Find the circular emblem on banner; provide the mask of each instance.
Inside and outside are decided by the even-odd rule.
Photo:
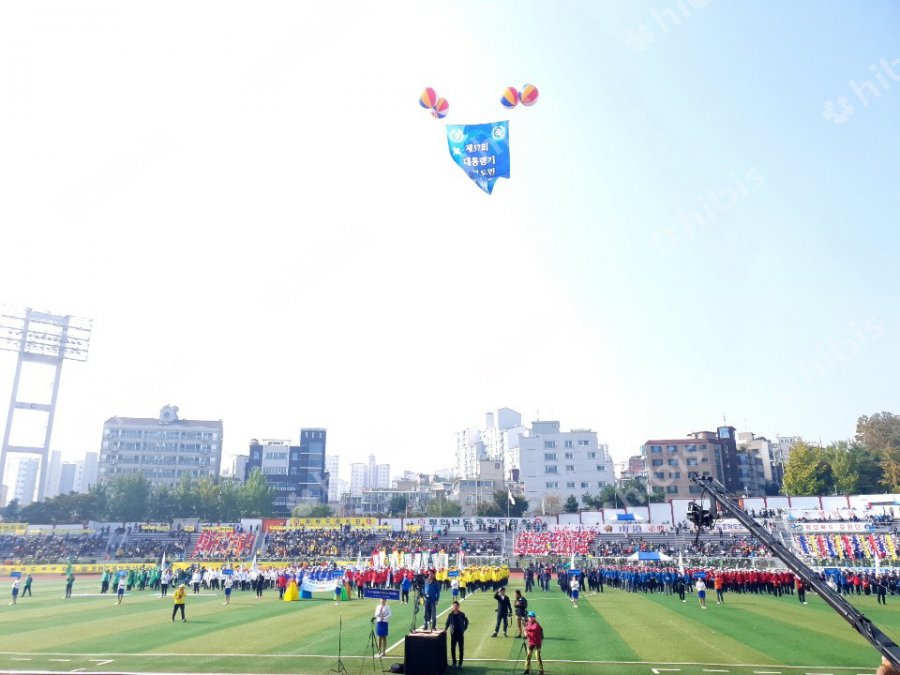
[[[456,128],[451,130],[449,135],[451,140],[456,143],[459,143],[463,141],[464,135],[461,129]]]
[[[506,129],[502,126],[497,126],[493,128],[491,133],[493,138],[497,140],[503,140],[506,135]]]

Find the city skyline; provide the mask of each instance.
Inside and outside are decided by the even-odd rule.
[[[305,425],[329,429],[329,449],[350,464],[373,453],[391,466],[425,471],[452,463],[455,433],[502,404],[522,411],[524,421],[557,419],[594,430],[619,463],[650,438],[678,437],[725,423],[766,436],[795,435],[825,443],[853,436],[858,416],[900,409],[900,338],[895,251],[899,250],[896,119],[900,119],[900,20],[894,2],[875,0],[865,8],[803,1],[780,6],[713,3],[470,2],[406,2],[396,20],[376,5],[314,1],[257,8],[252,14],[205,2],[179,9],[181,20],[137,6],[73,6],[66,21],[49,19],[40,6],[12,2],[0,10],[0,112],[0,179],[7,190],[0,204],[0,303],[92,319],[90,358],[63,368],[51,448],[69,456],[99,449],[103,421],[112,416],[150,416],[170,402],[189,420],[223,420],[225,462],[255,437],[291,438]],[[417,104],[426,85],[448,98],[450,124],[509,120],[511,175],[486,196],[465,177],[448,155],[446,128]],[[527,83],[541,91],[535,106],[505,110],[498,101],[504,88]],[[0,352],[0,414],[8,401],[16,354]]]

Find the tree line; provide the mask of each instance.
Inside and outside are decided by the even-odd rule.
[[[208,476],[195,480],[183,475],[175,487],[154,486],[141,474],[126,474],[94,486],[86,493],[69,493],[19,507],[17,500],[12,500],[0,513],[4,521],[55,524],[94,521],[169,522],[176,518],[196,518],[205,522],[236,522],[243,517],[271,516],[275,493],[260,470],[254,470],[243,484]]]
[[[858,418],[854,440],[835,442],[823,447],[803,441],[793,444],[785,468],[782,489],[782,494],[794,496],[873,494],[888,492],[900,493],[900,416],[886,411]]]

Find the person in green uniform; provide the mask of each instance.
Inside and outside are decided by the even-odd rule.
[[[21,596],[23,597],[27,594],[28,596],[32,596],[32,583],[33,579],[31,574],[29,572],[26,576]]]

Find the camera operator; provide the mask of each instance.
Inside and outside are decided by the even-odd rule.
[[[445,630],[449,630],[450,634],[450,648],[453,667],[462,667],[463,663],[464,647],[464,632],[468,629],[469,622],[465,614],[460,611],[460,603],[454,599],[451,611],[448,615],[445,625]],[[457,646],[459,651],[459,656],[457,660]]]
[[[527,621],[527,600],[518,589],[515,592],[514,610],[516,618],[517,630],[517,638],[523,638],[523,628]]]
[[[537,621],[535,612],[531,611],[528,614],[528,621],[525,627],[525,636],[527,647],[527,653],[524,674],[530,673],[530,669],[532,657],[536,652],[539,675],[544,674],[541,652],[543,637],[543,630],[541,626]]]
[[[491,637],[496,638],[498,634],[502,620],[504,637],[507,637],[508,621],[512,614],[512,609],[510,599],[506,596],[505,589],[501,587],[494,595],[494,598],[497,602],[497,616],[495,629]]]

